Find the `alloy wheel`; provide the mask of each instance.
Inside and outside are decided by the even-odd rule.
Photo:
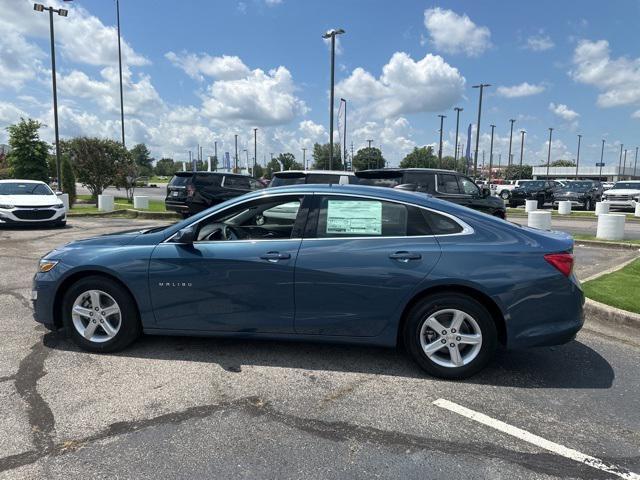
[[[466,365],[473,361],[479,353],[482,345],[482,335],[481,330],[477,322],[472,316],[461,310],[455,309],[443,309],[431,314],[423,321],[420,333],[420,341],[423,351],[431,361],[443,367],[456,368]]]
[[[119,306],[112,296],[101,290],[89,290],[80,294],[76,299],[73,304],[71,313],[73,324],[77,332],[86,339],[92,342],[99,343],[107,342],[116,336],[122,323],[122,314]]]

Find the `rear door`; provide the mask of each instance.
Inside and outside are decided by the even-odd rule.
[[[295,329],[296,333],[362,337],[377,336],[395,319],[418,285],[434,267],[440,256],[440,249],[419,207],[367,197],[328,195],[316,195],[300,249],[296,266],[295,297],[296,310]]]

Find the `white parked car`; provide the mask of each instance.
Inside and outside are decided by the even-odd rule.
[[[0,180],[0,225],[21,224],[43,224],[63,227],[66,223],[66,210],[62,202],[46,183],[40,181],[26,180]]]
[[[516,187],[521,186],[521,182],[524,182],[528,180],[507,180],[508,183],[500,184],[495,185],[495,195],[499,196],[505,200],[509,199],[511,195],[511,191]]]
[[[606,190],[603,194],[603,200],[610,204],[611,207],[626,208],[635,208],[636,203],[640,201],[640,180],[634,181],[619,181],[614,184],[613,188]]]

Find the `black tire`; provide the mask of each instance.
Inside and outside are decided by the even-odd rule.
[[[504,200],[508,200],[510,197],[510,192],[508,190],[504,190],[500,193],[500,197]]]
[[[56,222],[55,227],[58,228],[62,228],[66,227],[66,220],[64,220]]]
[[[62,319],[68,335],[81,349],[93,352],[111,352],[123,349],[137,339],[141,333],[141,326],[138,311],[134,299],[126,289],[114,281],[101,276],[91,276],[80,279],[67,290],[64,296],[62,304]],[[120,325],[118,331],[112,339],[99,343],[90,340],[81,335],[74,325],[71,313],[74,302],[81,294],[90,290],[99,290],[108,294],[115,300],[120,309]]]
[[[509,207],[512,208],[517,208],[518,205],[517,204],[515,201],[511,200],[509,203]]]
[[[480,371],[494,355],[497,345],[497,331],[496,326],[490,314],[484,306],[469,296],[453,292],[449,294],[445,292],[429,296],[417,303],[409,312],[405,324],[403,334],[404,344],[409,353],[419,366],[428,373],[436,377],[447,379],[462,379],[470,377]],[[482,343],[476,356],[468,364],[458,367],[449,367],[440,365],[427,356],[421,345],[420,333],[423,325],[430,315],[444,309],[455,309],[460,310],[474,318],[482,336]]]
[[[539,209],[543,209],[545,202],[544,197],[538,197],[537,204],[537,208]]]

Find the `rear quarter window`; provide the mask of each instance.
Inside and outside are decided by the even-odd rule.
[[[249,177],[231,176],[225,176],[224,187],[238,189],[249,190],[250,188]]]
[[[191,178],[192,180],[192,175],[190,174],[188,175],[175,175],[171,180],[169,183],[169,186],[185,186],[190,183]]]
[[[449,217],[431,211],[423,210],[422,212],[430,228],[433,235],[445,235],[461,233],[463,230],[462,226],[454,220]]]

